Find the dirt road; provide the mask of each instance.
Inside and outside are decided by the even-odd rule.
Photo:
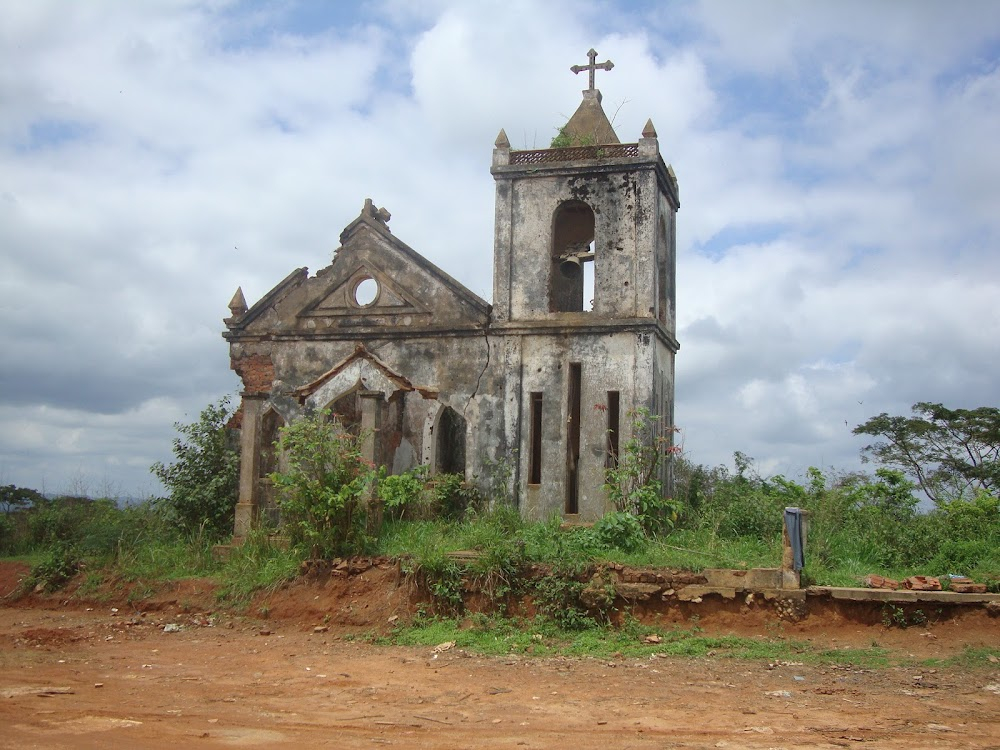
[[[868,671],[852,667],[740,661],[727,658],[584,659],[474,656],[452,649],[381,647],[350,640],[350,635],[407,609],[407,599],[390,570],[376,567],[360,576],[294,585],[267,599],[267,621],[206,612],[215,600],[211,583],[188,580],[136,605],[91,602],[64,594],[0,608],[0,748],[334,747],[467,748],[792,748],[1000,748],[1000,662],[977,668],[913,666]],[[922,628],[889,629],[829,612],[790,626],[741,613],[704,610],[699,625],[706,633],[785,636],[823,648],[864,647],[875,641],[911,662],[954,655],[967,646],[997,646],[998,619],[976,611]],[[26,569],[0,564],[0,595],[12,589]]]
[[[167,613],[138,614],[97,610],[1,608],[0,623],[0,748],[73,748],[246,747],[577,748],[717,747],[722,748],[944,747],[1000,748],[1000,670],[894,668],[879,670],[740,662],[723,658],[626,660],[495,658],[470,656],[454,648],[435,655],[432,650],[373,646],[344,640],[309,626]]]

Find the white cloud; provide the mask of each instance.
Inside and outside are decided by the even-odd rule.
[[[859,446],[847,429],[881,411],[902,413],[916,400],[995,405],[1000,284],[1000,155],[992,145],[1000,126],[1000,73],[996,64],[1000,10],[988,3],[836,4],[712,2],[637,10],[625,2],[388,2],[317,9],[293,2],[260,8],[234,2],[69,3],[37,1],[0,8],[0,416],[0,474],[17,483],[61,489],[82,477],[114,476],[127,491],[149,485],[148,463],[168,457],[173,422],[237,386],[220,333],[230,295],[241,284],[251,304],[295,267],[327,265],[340,233],[369,196],[392,211],[393,232],[482,296],[491,296],[493,185],[488,169],[493,140],[502,126],[516,147],[544,146],[575,107],[586,82],[567,71],[593,46],[616,67],[597,81],[621,139],[634,140],[650,117],[681,182],[677,415],[693,460],[715,464],[742,449],[768,470],[795,473],[807,465],[852,464]]]

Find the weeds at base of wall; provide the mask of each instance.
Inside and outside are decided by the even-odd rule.
[[[890,602],[886,602],[883,606],[882,611],[882,625],[887,628],[926,627],[929,623],[929,619],[927,613],[922,609],[914,609],[908,612],[902,607],[894,604]]]
[[[257,593],[273,591],[292,580],[299,574],[302,561],[300,554],[295,550],[277,542],[266,528],[252,530],[243,543],[232,550],[222,565],[218,577],[223,584],[217,594],[218,601],[237,606],[247,606]]]

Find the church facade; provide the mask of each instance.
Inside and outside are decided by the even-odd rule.
[[[236,538],[243,537],[259,514],[273,513],[274,499],[268,476],[280,463],[273,446],[281,426],[312,410],[327,409],[364,433],[366,458],[396,474],[423,463],[434,472],[459,472],[471,483],[486,487],[501,465],[511,493],[525,517],[540,519],[555,514],[591,521],[609,510],[603,475],[627,440],[632,409],[645,408],[652,416],[650,437],[670,438],[673,423],[675,336],[675,224],[679,201],[676,177],[663,160],[651,121],[635,143],[620,143],[601,106],[601,93],[592,85],[597,56],[591,50],[589,67],[590,85],[579,108],[561,132],[557,148],[514,151],[502,130],[495,144],[491,169],[496,185],[493,303],[487,303],[394,236],[388,227],[389,213],[367,200],[360,216],[343,230],[331,264],[312,276],[298,268],[249,308],[238,289],[226,320],[231,364],[242,380],[240,494],[236,516]]]

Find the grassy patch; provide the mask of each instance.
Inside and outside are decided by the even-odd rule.
[[[220,600],[236,606],[246,606],[257,592],[273,590],[297,576],[300,568],[301,558],[295,551],[277,543],[264,532],[253,532],[242,545],[234,547],[214,577],[221,585],[218,595]]]
[[[172,581],[184,578],[209,576],[217,571],[219,566],[213,557],[211,544],[202,539],[185,540],[179,539],[167,539],[165,540],[149,540],[142,544],[120,548],[115,560],[110,565],[123,580],[130,582],[144,580]]]
[[[865,649],[823,650],[804,642],[772,637],[713,636],[704,634],[699,628],[656,628],[631,622],[620,628],[597,626],[579,630],[565,630],[546,620],[516,620],[476,616],[469,622],[445,618],[424,619],[374,639],[378,644],[430,647],[453,641],[456,647],[486,655],[574,656],[605,659],[618,658],[641,658],[653,656],[699,658],[731,658],[758,661],[795,661],[827,665],[849,665],[870,668],[886,667],[892,663],[886,650],[877,646]],[[649,635],[659,638],[657,643],[644,642]]]
[[[960,667],[964,669],[996,669],[1000,663],[1000,648],[966,646],[961,653],[944,659],[929,659],[922,662],[925,666],[940,667]]]

